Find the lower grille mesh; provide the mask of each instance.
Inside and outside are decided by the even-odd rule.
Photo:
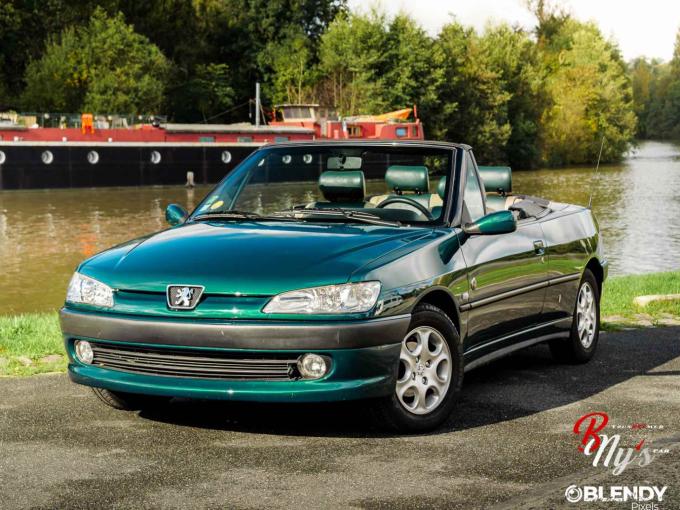
[[[135,347],[96,343],[92,343],[94,355],[93,364],[104,368],[142,374],[167,376],[235,380],[241,379],[252,380],[291,380],[296,378],[296,358],[256,357],[238,357],[232,354],[227,355],[217,352]]]

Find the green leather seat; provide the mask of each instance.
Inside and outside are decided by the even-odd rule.
[[[430,200],[432,195],[429,192],[429,173],[427,167],[423,166],[397,165],[393,165],[387,168],[385,175],[385,181],[388,189],[392,193],[372,197],[370,201],[372,205],[377,205],[390,198],[401,196],[415,201],[428,208],[430,207]]]
[[[319,178],[318,185],[321,192],[327,202],[317,202],[313,205],[320,208],[327,207],[358,208],[362,208],[366,204],[364,199],[366,188],[364,173],[361,171],[326,171],[321,174]]]
[[[486,202],[487,208],[493,211],[502,210],[506,208],[506,195],[512,192],[512,175],[511,168],[506,166],[479,166],[478,168],[486,193]]]

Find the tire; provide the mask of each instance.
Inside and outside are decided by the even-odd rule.
[[[402,349],[398,367],[395,389],[392,394],[376,401],[372,411],[379,426],[398,432],[413,433],[431,430],[443,424],[452,412],[462,387],[464,367],[462,346],[459,335],[451,319],[440,309],[429,304],[419,304],[413,312],[408,334],[402,341]],[[416,352],[422,352],[423,347],[427,349],[426,357],[432,359],[423,363],[421,356],[415,357]],[[422,341],[427,337],[427,345]],[[445,391],[441,394],[439,388]]]
[[[568,339],[551,341],[549,345],[553,357],[560,362],[572,364],[582,364],[588,362],[593,356],[597,348],[599,338],[600,326],[600,289],[596,279],[591,271],[586,269],[581,280],[574,309],[571,331]],[[582,303],[582,298],[587,300],[589,295],[592,300],[592,309],[588,310],[588,306],[584,309]],[[579,324],[584,324],[584,329],[579,331]]]
[[[134,411],[157,408],[168,402],[171,399],[164,397],[151,396],[119,392],[100,388],[92,387],[91,389],[100,400],[109,406],[117,410]]]

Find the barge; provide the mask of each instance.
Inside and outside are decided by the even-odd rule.
[[[60,126],[47,127],[36,124],[44,117],[37,115],[27,120],[15,114],[0,123],[0,190],[8,189],[157,185],[206,184],[218,182],[254,150],[265,144],[321,139],[371,139],[424,140],[423,128],[414,107],[376,116],[365,116],[341,119],[330,110],[315,104],[286,104],[276,107],[268,124],[235,124],[175,124],[155,121],[129,126],[123,117],[83,114],[69,125],[64,116],[48,116],[44,118],[61,118]]]

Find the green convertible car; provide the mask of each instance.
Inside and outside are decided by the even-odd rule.
[[[435,142],[336,141],[268,145],[252,153],[203,199],[191,215],[175,204],[167,207],[166,216],[172,228],[118,245],[83,262],[71,280],[60,318],[73,382],[90,386],[105,403],[120,409],[138,409],[173,397],[272,402],[314,402],[372,398],[371,407],[384,425],[403,431],[421,431],[440,425],[452,411],[466,371],[521,348],[546,341],[557,359],[578,364],[592,358],[598,342],[600,293],[608,271],[596,222],[590,209],[512,193],[510,168],[477,166],[470,146]]]

